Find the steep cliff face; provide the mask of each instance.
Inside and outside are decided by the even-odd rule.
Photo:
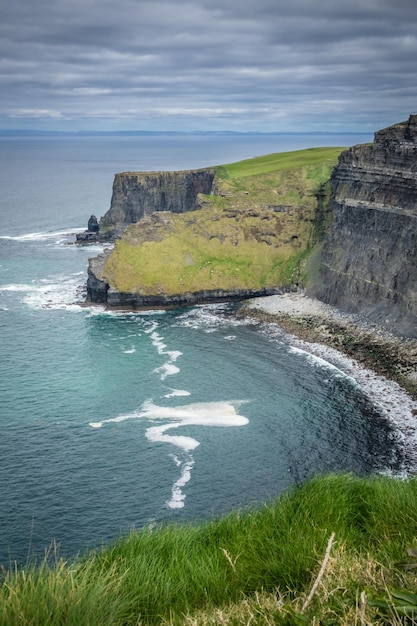
[[[319,298],[344,310],[362,313],[375,322],[385,325],[398,334],[413,337],[417,335],[417,115],[412,115],[408,120],[377,132],[373,144],[355,146],[342,153],[332,175],[333,196],[329,207],[331,220],[325,239],[321,261],[320,282],[311,292]]]
[[[211,194],[215,171],[212,167],[195,170],[176,172],[126,172],[115,175],[110,209],[106,213],[100,220],[100,232],[120,236],[127,225],[135,223],[143,217],[157,211],[169,211],[175,213],[182,213],[198,209],[198,194]]]

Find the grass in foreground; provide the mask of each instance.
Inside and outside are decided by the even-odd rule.
[[[402,481],[381,477],[363,480],[350,475],[331,476],[314,479],[301,488],[288,493],[275,502],[243,513],[235,512],[219,520],[196,526],[170,526],[144,530],[121,539],[112,546],[69,563],[59,560],[52,566],[44,565],[4,572],[0,593],[0,625],[71,625],[196,624],[350,624],[403,624],[397,612],[389,609],[387,615],[370,605],[369,599],[387,593],[389,589],[417,589],[415,570],[406,571],[396,567],[396,563],[403,560],[408,548],[417,548],[417,479]],[[333,532],[334,543],[328,543]]]

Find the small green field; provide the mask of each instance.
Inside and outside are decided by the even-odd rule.
[[[401,480],[384,477],[358,478],[351,475],[331,475],[317,478],[273,501],[245,511],[236,511],[220,519],[197,525],[149,527],[118,540],[115,544],[66,562],[51,555],[42,565],[2,570],[0,592],[0,626],[80,626],[181,625],[284,625],[311,624],[359,626],[404,624],[402,612],[417,610],[416,597],[409,594],[416,591],[417,505],[417,479]]]
[[[244,160],[227,165],[221,166],[220,173],[225,176],[231,178],[244,178],[250,176],[257,176],[273,172],[286,171],[294,169],[320,165],[326,163],[332,167],[334,166],[340,153],[345,148],[341,147],[321,147],[297,151],[274,153],[267,155]]]

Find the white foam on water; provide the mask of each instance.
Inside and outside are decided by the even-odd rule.
[[[178,397],[188,396],[192,394],[186,390],[176,389],[171,389],[170,392],[164,395],[165,398]]]
[[[156,373],[159,373],[161,381],[163,381],[169,376],[175,375],[179,373],[180,372],[180,368],[168,361],[161,366],[152,370]]]
[[[169,443],[187,452],[193,450],[199,446],[200,442],[191,437],[179,435],[166,435],[165,432],[167,430],[184,426],[183,422],[174,422],[160,426],[149,427],[146,431],[146,436],[149,441],[156,442]]]
[[[222,313],[229,307],[228,303],[222,304],[210,304],[197,306],[185,312],[177,317],[176,325],[197,330],[202,330],[206,333],[213,333],[225,326],[229,327],[233,326],[235,327],[249,324],[250,320],[231,316],[225,317]]]
[[[179,509],[184,508],[186,495],[182,491],[183,487],[190,481],[191,477],[191,471],[193,467],[195,462],[193,458],[190,459],[182,464],[182,469],[180,478],[173,484],[172,489],[171,499],[166,503],[169,509]]]
[[[77,228],[55,231],[49,231],[29,233],[15,236],[3,235],[0,236],[0,239],[23,242],[41,241],[51,239],[60,239],[63,241],[69,238],[74,238],[77,233],[83,232],[86,228]]]
[[[136,311],[122,310],[111,310],[97,304],[95,304],[90,307],[84,306],[83,310],[88,312],[88,316],[92,317],[100,315],[108,317],[131,317],[140,318],[152,315],[163,315],[167,312],[163,310],[147,311],[141,311],[140,313]],[[150,332],[149,329],[142,332],[148,333]]]
[[[127,420],[136,419],[145,419],[153,422],[161,420],[165,423],[149,426],[144,433],[149,442],[168,444],[179,449],[184,457],[182,461],[178,455],[169,454],[178,468],[181,468],[181,476],[173,483],[171,498],[167,503],[168,508],[183,508],[186,495],[181,491],[191,478],[191,471],[195,462],[191,452],[200,445],[200,441],[192,437],[175,433],[176,434],[166,432],[188,426],[233,427],[246,425],[249,420],[237,412],[237,408],[247,401],[226,401],[193,403],[172,407],[159,406],[149,399],[143,403],[140,411],[96,422],[90,422],[89,426],[93,428],[101,428],[104,424],[113,423],[120,423]]]
[[[156,347],[159,354],[166,354],[165,350],[167,346],[163,342],[163,337],[160,335],[155,331],[154,330],[151,334],[152,344]]]
[[[132,347],[132,348],[124,350],[123,352],[126,354],[131,354],[136,352],[136,348]]]
[[[172,407],[165,407],[154,404],[152,399],[144,402],[140,410],[127,414],[118,416],[97,422],[92,422],[88,425],[98,428],[107,423],[118,423],[132,419],[169,420],[167,428],[176,428],[180,426],[194,425],[201,426],[229,427],[246,425],[249,421],[246,417],[240,415],[236,412],[236,408],[248,401],[243,400],[210,402],[193,403]]]
[[[294,354],[299,355],[306,359],[312,366],[319,367],[325,369],[330,370],[334,376],[349,379],[352,384],[357,385],[357,383],[355,379],[335,365],[323,358],[306,350],[293,346],[289,346],[288,349],[289,352]]]
[[[40,280],[33,283],[21,301],[34,309],[55,309],[80,310],[85,300],[85,277],[83,272],[79,272],[68,276],[63,275],[51,276]]]
[[[145,329],[144,333],[151,334],[158,328],[159,325],[157,321],[156,320],[152,320],[154,321],[149,322],[149,328]]]
[[[162,365],[154,369],[154,373],[160,374],[161,381],[165,381],[168,376],[176,375],[180,372],[180,368],[173,364],[183,353],[179,351],[167,350],[167,346],[164,342],[164,337],[159,334],[156,330],[158,328],[159,324],[154,320],[150,327],[144,331],[151,336],[152,344],[156,349],[159,355],[163,355],[168,357],[168,360]]]
[[[24,292],[37,291],[38,289],[37,285],[31,284],[7,284],[5,285],[1,285],[0,288],[0,292],[4,291],[7,292]]]
[[[143,404],[141,416],[153,420],[166,419],[175,422],[173,427],[177,427],[179,421],[183,426],[188,425],[225,427],[240,426],[247,424],[249,419],[238,414],[235,407],[245,403],[241,400],[239,401],[229,401],[211,402],[193,403],[172,407],[165,407],[154,404],[152,401],[148,401]]]
[[[0,293],[22,293],[21,302],[35,309],[55,309],[80,310],[85,298],[85,277],[84,272],[78,272],[68,276],[62,275],[50,276],[46,278],[35,280],[27,284],[12,284],[0,285]]]

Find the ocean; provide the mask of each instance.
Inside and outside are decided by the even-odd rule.
[[[236,508],[257,505],[316,474],[331,471],[351,471],[362,475],[382,471],[395,471],[401,467],[402,451],[394,430],[360,386],[340,369],[291,345],[283,334],[265,332],[258,324],[235,316],[235,305],[222,304],[144,313],[110,312],[99,306],[84,306],[87,260],[102,251],[102,245],[74,246],[75,233],[85,229],[91,213],[99,217],[109,208],[114,173],[129,170],[177,170],[230,162],[263,154],[321,145],[349,145],[369,141],[370,137],[316,135],[158,136],[145,137],[0,137],[0,564],[21,563],[44,556],[53,545],[66,558],[108,542],[129,531],[150,524],[206,520]]]

